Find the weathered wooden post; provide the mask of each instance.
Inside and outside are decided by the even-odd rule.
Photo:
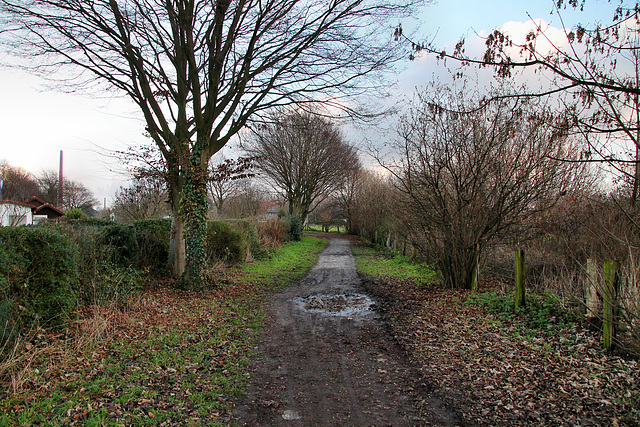
[[[600,302],[597,289],[598,285],[598,278],[597,265],[594,259],[587,259],[586,271],[585,294],[586,313],[586,317],[590,318],[594,318],[598,316],[600,312]]]
[[[525,292],[525,254],[523,249],[519,249],[515,251],[515,279],[516,285],[515,306],[516,308],[520,307],[524,307],[526,305]]]
[[[616,309],[619,286],[619,273],[620,263],[614,260],[604,260],[604,287],[602,296],[603,300],[603,346],[608,349],[612,347],[615,340],[616,330]]]

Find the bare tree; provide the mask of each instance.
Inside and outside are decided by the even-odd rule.
[[[222,213],[225,201],[230,197],[239,192],[242,185],[240,181],[254,176],[251,170],[254,166],[255,157],[240,157],[236,159],[224,159],[218,164],[210,165],[208,183],[208,190],[213,200],[214,205],[218,214]]]
[[[3,161],[0,165],[0,174],[3,180],[2,197],[3,200],[11,200],[20,202],[24,202],[33,196],[39,196],[40,194],[38,183],[31,173],[21,168],[15,167]]]
[[[359,166],[348,171],[342,184],[336,191],[336,203],[341,209],[346,220],[346,233],[353,233],[353,220],[356,198],[358,187],[363,176],[364,170]]]
[[[64,180],[63,209],[66,210],[76,208],[83,210],[92,209],[99,203],[91,190],[79,182],[70,180]]]
[[[581,161],[603,163],[610,165],[618,176],[630,182],[632,187],[631,201],[634,205],[640,193],[640,49],[640,10],[637,2],[626,3],[621,1],[609,23],[589,26],[579,25],[571,29],[563,28],[561,37],[544,22],[531,20],[533,28],[522,41],[500,29],[496,29],[486,37],[486,50],[482,56],[470,57],[465,52],[465,40],[461,39],[453,51],[447,51],[427,44],[411,43],[415,50],[430,52],[445,60],[456,60],[465,66],[494,67],[496,76],[510,79],[519,71],[534,71],[546,77],[541,79],[545,84],[501,96],[559,97],[572,112],[576,131],[582,135],[585,142]],[[562,20],[560,8],[567,5],[575,8],[584,6],[585,0],[559,0],[554,3],[558,17]],[[398,27],[395,34],[398,39],[403,38],[402,29]]]
[[[342,99],[380,86],[372,78],[381,74],[401,53],[391,47],[386,25],[389,21],[407,15],[418,0],[333,0],[329,2],[313,2],[297,0],[240,0],[236,1],[160,0],[0,0],[3,34],[14,52],[21,54],[41,72],[71,65],[77,77],[73,87],[100,82],[131,97],[145,117],[147,131],[160,150],[167,166],[167,179],[174,220],[172,239],[174,272],[188,282],[199,279],[204,252],[204,232],[207,209],[206,189],[208,161],[252,118],[258,119],[272,107],[298,102],[314,102],[321,98],[335,105]]]
[[[393,187],[388,178],[381,174],[368,170],[361,170],[352,184],[354,192],[349,212],[350,232],[361,236],[374,243],[380,243],[384,238],[383,234],[396,226],[397,206],[394,210],[394,202],[396,198]],[[354,179],[353,175],[349,178]]]
[[[37,181],[39,186],[41,197],[43,200],[55,206],[57,205],[58,198],[59,194],[58,186],[59,176],[58,172],[52,169],[46,169],[41,172],[37,177]]]
[[[359,166],[358,156],[354,148],[346,143],[341,133],[331,121],[313,113],[298,110],[274,118],[274,123],[260,127],[255,131],[247,151],[259,159],[257,165],[270,181],[271,185],[285,197],[289,205],[289,214],[300,218],[303,224],[310,211],[333,191],[341,186],[351,170]]]
[[[433,97],[419,96],[400,126],[400,141],[397,148],[402,155],[402,161],[394,167],[386,166],[395,176],[395,185],[403,195],[399,208],[404,211],[405,227],[413,234],[415,243],[424,255],[437,262],[447,283],[454,288],[474,288],[477,278],[478,259],[489,240],[511,231],[527,217],[550,207],[577,179],[574,165],[552,159],[571,157],[573,152],[567,139],[567,127],[564,118],[531,101],[499,98],[480,109],[471,109],[479,100],[465,98],[465,89],[455,92],[443,87],[435,87]]]
[[[130,222],[143,219],[158,218],[168,214],[166,188],[162,180],[154,179],[150,177],[135,178],[130,186],[125,188],[121,187],[116,194],[113,208],[119,218],[125,221]]]
[[[257,216],[260,211],[262,202],[265,202],[265,192],[261,189],[250,179],[241,179],[234,182],[235,191],[233,195],[229,197],[226,201],[223,212],[227,216],[233,218],[245,218]]]
[[[93,208],[99,203],[90,189],[80,182],[64,179],[64,193],[62,206],[60,208],[66,210],[74,208],[85,209]],[[52,205],[56,206],[59,193],[59,174],[55,171],[50,169],[44,170],[35,178],[39,187],[38,192],[31,195],[36,195]]]

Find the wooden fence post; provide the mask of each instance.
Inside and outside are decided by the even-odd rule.
[[[594,259],[587,259],[586,273],[585,292],[586,317],[593,318],[599,316],[601,307],[597,290],[598,281],[597,270],[597,265]]]
[[[602,298],[603,298],[603,344],[605,348],[610,349],[614,344],[616,332],[616,309],[619,286],[619,273],[620,263],[614,260],[604,260],[604,286]]]
[[[522,307],[526,306],[525,291],[525,255],[524,250],[518,249],[515,253],[515,277],[516,285],[515,308]]]

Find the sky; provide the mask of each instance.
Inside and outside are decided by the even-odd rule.
[[[118,188],[127,185],[125,166],[104,155],[107,150],[124,150],[127,146],[149,143],[144,136],[144,124],[132,103],[126,99],[112,96],[97,97],[79,93],[61,93],[48,89],[47,82],[16,69],[0,67],[0,159],[38,175],[44,169],[58,170],[60,151],[63,151],[65,177],[81,182],[93,191],[101,206],[110,205]],[[553,11],[554,0],[442,0],[424,6],[418,20],[405,23],[404,28],[418,28],[413,37],[419,40],[427,40],[439,47],[452,47],[463,35],[469,42],[476,34],[485,35],[510,21],[512,26],[540,18],[555,26],[561,27],[561,21]],[[397,76],[400,95],[408,95],[417,87],[425,85],[440,65],[432,58],[421,57],[404,65],[405,69]],[[609,22],[613,15],[614,5],[606,1],[589,0],[583,13],[569,9],[561,11],[565,26],[570,27],[579,23]]]

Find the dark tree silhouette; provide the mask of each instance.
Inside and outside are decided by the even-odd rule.
[[[19,202],[26,202],[31,196],[40,196],[40,191],[37,180],[33,177],[31,173],[21,168],[13,166],[5,162],[0,162],[0,174],[3,180],[2,197],[3,200],[11,200]]]

